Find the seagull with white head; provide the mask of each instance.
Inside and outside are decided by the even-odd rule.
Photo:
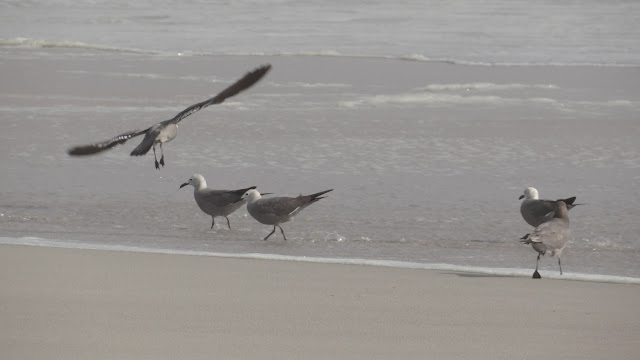
[[[202,211],[212,217],[211,229],[214,227],[216,216],[225,217],[229,229],[231,229],[228,216],[247,202],[242,199],[243,194],[247,191],[256,188],[256,186],[235,190],[216,190],[208,188],[205,178],[199,174],[195,174],[190,177],[188,181],[180,185],[180,188],[190,185],[194,187],[194,197],[197,204]]]
[[[524,199],[521,204],[520,211],[523,218],[527,223],[534,227],[536,227],[554,218],[557,205],[557,201],[549,200],[539,199],[539,194],[537,189],[533,187],[526,187],[523,194],[518,199]],[[582,204],[573,204],[577,197],[569,197],[571,198],[561,199],[565,204],[567,209],[569,210],[576,206]],[[526,238],[528,234],[521,238],[522,239]]]
[[[320,196],[333,190],[331,189],[308,195],[300,195],[297,197],[278,197],[262,198],[261,194],[254,188],[245,192],[242,199],[247,201],[247,209],[250,215],[260,223],[268,225],[273,225],[273,230],[262,240],[267,240],[275,231],[277,226],[280,230],[283,236],[286,241],[286,237],[280,224],[291,220],[301,211],[310,205],[321,199],[326,197]]]

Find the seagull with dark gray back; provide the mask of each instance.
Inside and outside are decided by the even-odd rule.
[[[108,140],[93,144],[76,146],[68,150],[69,155],[80,156],[96,154],[109,149],[119,144],[123,144],[128,140],[143,134],[145,135],[142,141],[130,154],[132,156],[140,156],[144,155],[153,148],[156,170],[165,165],[162,144],[173,140],[177,135],[178,123],[185,118],[198,111],[211,105],[219,104],[223,102],[228,98],[233,96],[249,88],[260,80],[270,70],[271,65],[267,64],[250,71],[239,80],[219,93],[214,97],[188,107],[171,119],[163,121],[143,130],[137,130],[126,132]],[[157,160],[155,145],[159,145],[161,153],[161,157],[159,161]]]
[[[527,223],[535,228],[544,223],[551,220],[555,217],[555,213],[557,201],[549,200],[539,199],[538,190],[532,187],[526,187],[523,194],[518,199],[524,199],[521,204],[520,211],[523,218]],[[567,199],[559,199],[565,203],[567,210],[571,210],[572,208],[582,204],[574,204],[576,197],[565,198]],[[527,234],[520,239],[525,239],[530,235]]]
[[[215,224],[215,216],[225,217],[229,229],[231,229],[228,216],[247,202],[241,199],[246,191],[257,188],[256,186],[235,190],[216,190],[208,188],[204,177],[199,174],[195,174],[190,177],[188,181],[180,185],[181,188],[191,184],[194,188],[194,197],[197,204],[202,211],[212,217],[211,229]]]

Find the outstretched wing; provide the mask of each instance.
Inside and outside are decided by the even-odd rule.
[[[168,124],[176,124],[186,117],[210,105],[222,103],[226,99],[235,95],[249,88],[261,79],[270,69],[271,65],[267,64],[247,73],[244,77],[225,89],[213,98],[207,100],[191,106],[179,113],[172,119],[164,121],[160,124],[165,126]],[[151,129],[159,129],[157,124],[144,130],[136,130],[121,134],[111,139],[98,143],[86,145],[76,146],[68,150],[69,155],[78,156],[96,154],[123,143],[132,138],[143,134],[147,135],[143,141],[130,155],[142,155],[149,151],[155,139],[155,134],[147,134]]]
[[[218,104],[223,102],[228,98],[233,96],[247,89],[259,81],[270,69],[271,65],[267,64],[249,72],[236,82],[219,93],[215,97],[193,105],[178,113],[173,119],[169,120],[169,123],[176,124],[188,116],[204,108],[214,104]]]
[[[136,130],[127,132],[105,141],[98,143],[85,145],[75,146],[68,150],[68,154],[74,156],[79,156],[95,154],[109,149],[119,144],[123,144],[128,140],[132,138],[140,135],[146,133],[149,129],[143,130]]]

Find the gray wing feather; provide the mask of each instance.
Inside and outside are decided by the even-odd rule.
[[[144,130],[136,130],[124,133],[103,142],[87,145],[75,146],[68,150],[69,155],[77,156],[95,154],[107,150],[132,138],[146,133],[145,139],[131,152],[131,156],[138,156],[146,154],[151,148],[160,130],[170,123],[176,124],[188,116],[210,105],[222,103],[226,99],[235,95],[249,88],[261,79],[270,69],[271,65],[267,64],[247,73],[244,77],[225,89],[213,98],[204,101],[193,105],[180,112],[173,118],[162,122]]]
[[[198,192],[197,199],[199,204],[200,202],[204,206],[218,208],[237,202],[238,198],[234,197],[233,194],[228,192],[224,190],[216,190],[209,189],[202,191]]]
[[[279,197],[264,199],[259,203],[264,211],[268,211],[276,215],[284,215],[291,214],[299,208],[301,210],[324,197],[319,196],[334,190],[332,189],[309,195],[301,195],[297,197]]]
[[[164,126],[163,125],[164,122],[153,126],[147,129],[146,133],[143,139],[139,145],[130,153],[130,156],[141,156],[146,154],[151,148],[154,144],[158,135]]]
[[[261,199],[263,201],[258,201],[255,205],[256,210],[260,213],[266,215],[268,214],[277,216],[281,216],[286,215],[291,213],[303,204],[303,200],[299,197],[295,198],[289,197],[277,197],[273,198]]]
[[[236,203],[241,200],[242,195],[248,190],[257,188],[253,186],[245,189],[233,190],[219,190],[207,189],[198,193],[198,196],[201,201],[205,202],[217,207],[220,207]]]
[[[535,227],[552,219],[554,215],[555,211],[555,202],[547,200],[525,200],[521,205],[521,213],[526,222]]]
[[[558,249],[563,248],[568,240],[570,231],[568,222],[561,219],[553,219],[553,220],[542,224],[535,230],[531,236],[531,242],[541,242],[549,249]]]
[[[247,73],[239,80],[216,95],[215,97],[193,105],[180,112],[172,119],[167,122],[175,124],[192,114],[213,104],[219,104],[223,102],[228,98],[233,96],[249,88],[257,82],[270,70],[271,66],[267,64]]]
[[[68,150],[68,154],[74,156],[79,156],[95,154],[109,149],[119,144],[123,144],[128,140],[132,138],[136,137],[147,132],[149,129],[143,130],[137,130],[131,131],[124,133],[105,141],[93,144],[83,145],[73,147]]]

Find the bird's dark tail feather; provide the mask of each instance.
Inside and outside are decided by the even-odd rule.
[[[559,199],[557,200],[561,200],[567,205],[567,209],[570,210],[574,207],[580,205],[586,205],[582,203],[574,203],[574,202],[576,199],[575,195],[574,197],[572,197],[564,199]]]
[[[575,195],[574,197],[572,197],[564,199],[558,199],[557,201],[561,200],[562,201],[567,205],[573,205],[573,203],[576,199]],[[576,205],[578,205],[577,203]]]
[[[327,190],[316,193],[309,195],[305,196],[308,198],[309,198],[311,203],[315,202],[326,197],[322,196],[319,196],[334,190],[332,189],[328,189],[330,190]]]

